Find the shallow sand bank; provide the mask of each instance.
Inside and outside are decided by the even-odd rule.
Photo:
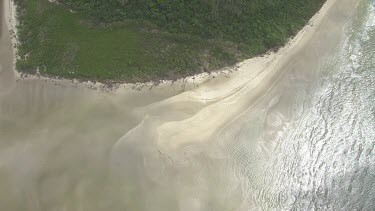
[[[78,82],[76,88],[72,83],[46,79],[15,79],[12,67],[12,57],[0,58],[1,63],[11,65],[4,70],[8,75],[0,74],[1,86],[0,103],[0,182],[0,204],[7,210],[125,210],[151,210],[155,211],[176,210],[202,211],[209,210],[255,210],[260,208],[251,203],[253,196],[264,197],[264,191],[269,185],[246,190],[243,181],[255,186],[269,182],[264,180],[265,164],[273,165],[265,157],[274,156],[278,159],[279,154],[268,155],[277,144],[274,138],[288,122],[292,103],[304,103],[299,97],[311,98],[307,88],[317,82],[317,75],[324,60],[341,46],[344,26],[349,20],[357,0],[328,0],[318,15],[314,17],[314,26],[307,26],[294,41],[277,53],[252,59],[238,65],[238,70],[226,75],[196,77],[152,87],[144,85],[137,85],[140,91],[129,85],[107,92],[87,88]],[[0,50],[7,49],[7,55],[12,55],[9,37],[2,44]],[[238,172],[249,173],[248,177],[241,181]],[[267,190],[278,200],[280,191]],[[232,146],[238,150],[228,152]],[[242,164],[245,168],[235,169]],[[249,123],[246,118],[254,118]],[[11,82],[8,87],[2,84]],[[245,135],[239,133],[243,128]]]

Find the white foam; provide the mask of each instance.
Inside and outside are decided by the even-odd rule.
[[[375,26],[375,9],[374,5],[372,5],[371,12],[368,19],[366,23],[366,27],[370,27]]]

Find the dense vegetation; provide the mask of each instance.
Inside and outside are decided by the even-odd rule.
[[[180,77],[233,64],[239,60],[263,53],[270,49],[276,49],[282,45],[304,25],[321,6],[325,0],[58,0],[58,3],[51,3],[47,0],[15,0],[19,7],[18,13],[21,21],[19,28],[19,36],[21,44],[19,48],[20,59],[17,64],[19,70],[34,73],[38,67],[42,74],[65,77],[102,80],[141,81]]]

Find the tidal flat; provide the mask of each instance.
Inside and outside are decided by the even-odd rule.
[[[261,210],[374,210],[375,154],[375,117],[374,113],[375,83],[374,55],[375,49],[375,2],[364,0],[328,0],[321,10],[313,19],[313,25],[305,27],[296,39],[276,53],[240,63],[237,71],[225,75],[207,76],[198,83],[169,83],[151,88],[147,87],[138,90],[121,87],[111,92],[104,92],[62,82],[35,78],[29,79],[18,79],[13,66],[14,60],[8,19],[3,17],[0,41],[0,204],[0,210],[20,211],[27,210],[91,210],[148,210],[152,211]],[[4,1],[4,9],[9,8],[9,1]]]

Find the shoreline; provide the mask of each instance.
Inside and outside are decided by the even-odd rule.
[[[220,88],[208,86],[193,93],[195,97],[205,91],[210,93],[210,96],[205,95],[206,99],[200,98],[206,102],[210,100],[215,100],[214,104],[210,104],[189,118],[183,120],[166,122],[157,128],[157,142],[160,150],[167,154],[192,144],[202,143],[215,140],[216,134],[220,134],[237,122],[248,112],[264,99],[270,100],[267,106],[272,107],[272,103],[281,101],[284,99],[270,99],[269,93],[285,92],[285,90],[274,90],[286,74],[291,74],[291,76],[300,75],[307,78],[302,80],[313,80],[314,74],[319,74],[321,60],[329,57],[334,49],[342,40],[343,31],[346,25],[345,19],[352,15],[351,11],[357,0],[346,0],[342,1],[334,0],[328,0],[319,12],[314,17],[310,22],[311,26],[305,27],[293,40],[293,42],[283,48],[278,52],[269,56],[268,58],[258,58],[248,61],[234,74],[238,74],[228,83],[222,83]],[[176,98],[183,100],[183,97],[177,96]]]
[[[231,67],[227,67],[220,70],[215,70],[210,72],[206,72],[174,80],[162,80],[158,82],[153,81],[136,83],[119,82],[105,83],[95,81],[75,79],[69,79],[21,73],[16,69],[15,65],[17,58],[17,47],[18,43],[17,36],[17,27],[18,21],[16,15],[16,7],[14,4],[13,0],[5,0],[4,11],[6,19],[6,23],[11,36],[11,40],[13,51],[13,71],[15,75],[16,81],[26,81],[35,80],[52,82],[60,85],[78,87],[92,89],[107,92],[114,92],[120,89],[134,89],[136,90],[151,89],[155,87],[164,87],[174,85],[180,86],[184,91],[186,87],[196,87],[210,81],[211,79],[223,77],[224,78],[232,77],[236,73],[242,76],[244,71],[253,76],[252,80],[264,74],[259,74],[265,71],[273,63],[277,63],[283,55],[288,53],[289,49],[294,48],[307,33],[315,28],[317,23],[324,16],[326,12],[333,4],[337,0],[327,0],[321,8],[295,36],[290,38],[286,44],[275,52],[269,52],[263,55],[257,56],[238,63]],[[250,71],[256,72],[258,74],[253,75]]]

